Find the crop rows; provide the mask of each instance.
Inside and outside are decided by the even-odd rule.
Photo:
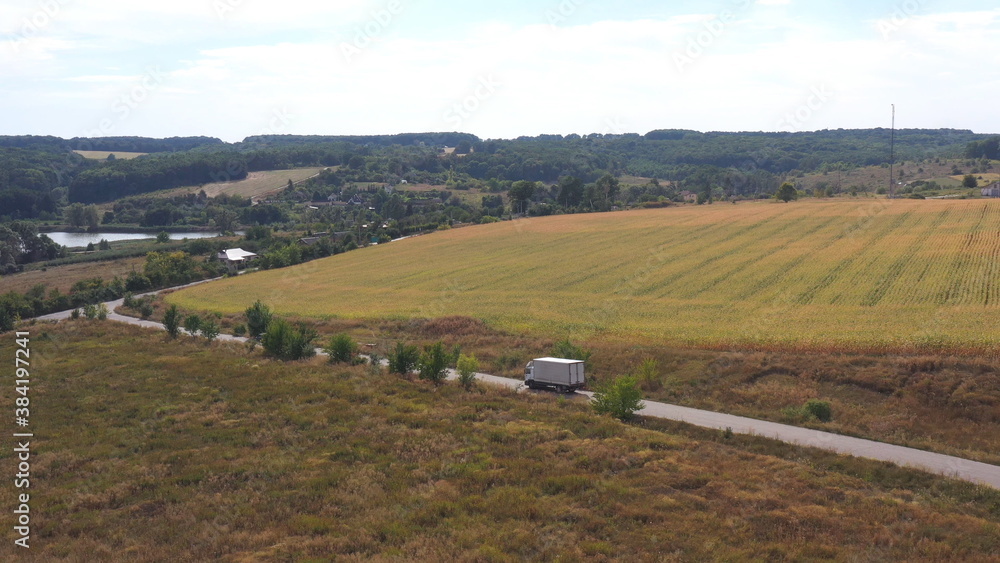
[[[457,229],[354,252],[294,268],[259,273],[178,292],[169,299],[187,308],[239,312],[255,299],[265,300],[282,313],[306,317],[400,318],[469,315],[510,330],[562,335],[602,333],[609,337],[678,341],[696,344],[766,342],[818,345],[858,343],[871,346],[934,343],[957,346],[989,346],[1000,340],[1000,331],[993,320],[1000,305],[1000,201],[893,201],[857,200],[700,206],[619,213],[561,216]]]

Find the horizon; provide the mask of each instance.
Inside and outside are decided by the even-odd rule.
[[[709,4],[685,0],[666,5],[648,0],[615,7],[584,0],[512,1],[497,15],[490,6],[471,6],[437,0],[349,0],[319,7],[303,0],[289,0],[280,6],[247,3],[243,0],[179,0],[171,4],[138,6],[119,0],[96,6],[79,6],[66,0],[41,4],[0,6],[0,70],[8,80],[0,99],[9,110],[0,134],[49,134],[65,138],[121,136],[213,136],[231,143],[260,134],[320,135],[324,131],[364,131],[361,135],[391,134],[395,131],[468,131],[482,139],[680,129],[708,132],[788,132],[890,128],[890,104],[899,108],[897,128],[1000,131],[1000,116],[987,112],[997,80],[982,73],[1000,58],[991,47],[1000,41],[1000,10],[984,0],[959,0],[942,7],[922,0],[877,1],[816,5],[797,0],[723,0]]]

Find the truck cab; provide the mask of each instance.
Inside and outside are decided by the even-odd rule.
[[[584,362],[579,360],[556,358],[539,358],[528,362],[525,368],[525,385],[531,389],[552,389],[561,393],[568,393],[585,386],[585,375]]]

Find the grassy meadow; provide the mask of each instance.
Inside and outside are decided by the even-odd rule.
[[[591,413],[582,403],[485,387],[467,393],[453,383],[441,387],[353,367],[334,367],[320,359],[288,364],[268,360],[242,346],[183,339],[169,342],[164,334],[113,323],[78,321],[32,327],[32,421],[34,428],[31,499],[33,533],[31,552],[3,543],[0,559],[24,561],[152,561],[425,560],[494,561],[540,559],[656,561],[671,560],[994,560],[1000,550],[1000,495],[994,490],[752,437],[731,437],[662,421],[629,426]],[[14,487],[1,488],[0,502],[13,507]],[[4,466],[14,463],[9,447],[0,453]],[[11,386],[0,393],[10,403]]]
[[[91,151],[75,150],[74,152],[87,159],[100,160],[106,160],[113,153],[117,159],[123,159],[130,160],[149,153],[114,151]]]
[[[258,298],[285,315],[313,318],[433,318],[460,314],[480,319],[501,330],[547,336],[750,349],[784,348],[863,351],[906,350],[943,350],[992,353],[1000,338],[1000,202],[985,200],[923,201],[864,198],[778,203],[725,204],[599,214],[557,216],[456,229],[370,248],[286,269],[262,272],[174,293],[167,299],[185,308],[238,313]]]

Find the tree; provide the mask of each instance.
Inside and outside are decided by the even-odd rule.
[[[557,201],[561,204],[568,207],[574,207],[580,205],[584,194],[584,182],[579,178],[572,176],[565,176],[560,179],[558,186],[559,190]]]
[[[963,182],[963,187],[971,189],[978,187],[978,181],[976,177],[972,174],[964,175]]]
[[[420,356],[419,351],[416,346],[406,345],[401,342],[397,342],[393,351],[388,354],[389,369],[391,373],[405,375],[411,372],[417,365]]]
[[[161,244],[169,242],[170,238],[169,233],[162,231],[156,235],[156,242]]]
[[[609,173],[601,177],[596,184],[596,190],[598,195],[602,198],[601,206],[604,210],[610,208],[618,194],[620,185],[618,179]]]
[[[328,354],[331,362],[336,363],[352,363],[358,352],[358,345],[350,336],[344,333],[340,333],[332,337],[324,351]]]
[[[163,324],[170,338],[176,339],[178,337],[180,324],[180,314],[177,305],[171,305],[166,311],[163,318]]]
[[[187,317],[184,321],[184,328],[191,336],[196,336],[201,326],[201,319],[197,314],[192,314]]]
[[[449,359],[449,355],[445,352],[443,344],[440,341],[432,345],[426,346],[424,352],[420,357],[418,365],[420,379],[427,380],[439,384],[445,380],[447,367]]]
[[[822,422],[828,422],[832,420],[832,412],[831,405],[829,402],[816,399],[809,399],[803,407],[803,411],[807,416],[815,418]]]
[[[247,327],[250,338],[260,339],[262,335],[266,333],[273,316],[269,307],[258,300],[245,311],[245,315],[247,319]]]
[[[636,412],[643,409],[642,400],[642,393],[634,376],[622,376],[604,385],[594,393],[593,402],[593,407],[596,412],[602,414],[609,414],[618,419],[626,422],[633,419]]]
[[[514,183],[508,192],[509,197],[515,204],[513,207],[523,212],[527,202],[531,200],[537,187],[535,182],[522,180]]]
[[[318,335],[315,331],[303,325],[295,327],[283,319],[274,318],[270,322],[267,330],[260,341],[267,355],[286,361],[294,361],[315,355],[315,350],[312,343]]]
[[[457,370],[459,374],[459,382],[466,390],[470,390],[474,383],[479,366],[478,361],[473,354],[468,356],[461,354],[457,362]]]
[[[646,390],[652,391],[661,388],[662,382],[657,361],[653,358],[645,358],[637,371],[637,378]]]
[[[775,195],[775,198],[786,203],[790,201],[798,199],[798,193],[794,185],[788,182],[784,182],[780,187]]]
[[[201,323],[200,330],[201,334],[210,342],[220,335],[220,327],[214,318],[209,317]]]

